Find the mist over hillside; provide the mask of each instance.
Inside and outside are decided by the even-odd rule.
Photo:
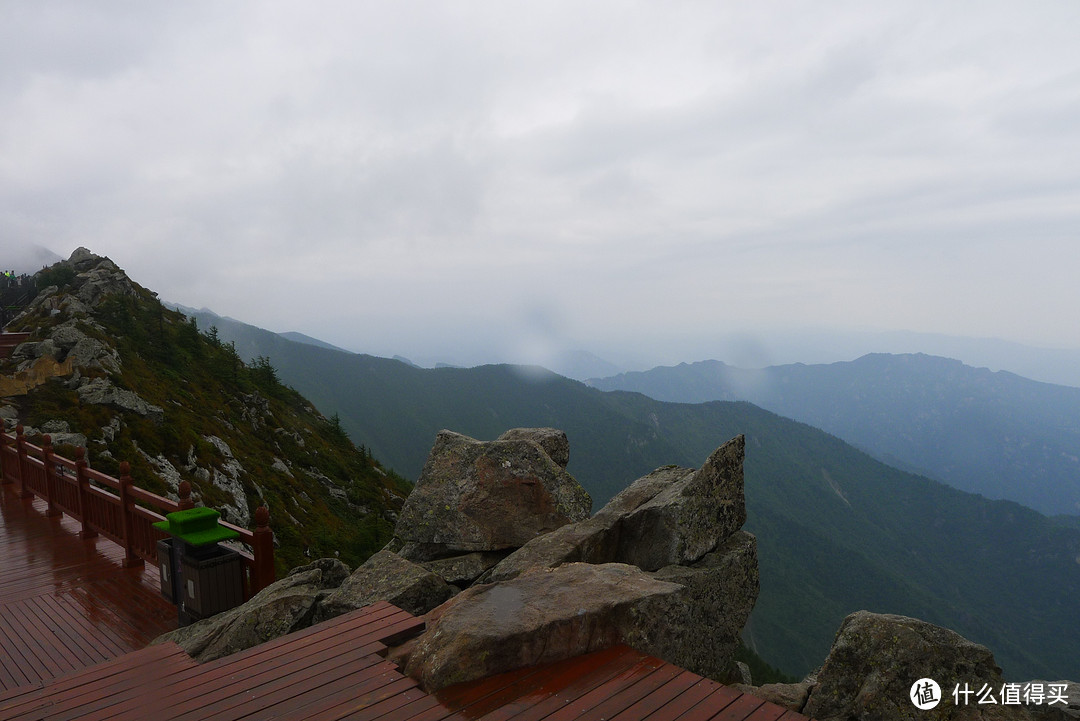
[[[0,240],[0,271],[12,270],[18,275],[35,273],[43,268],[61,260],[60,256],[43,246],[16,242],[9,240]]]

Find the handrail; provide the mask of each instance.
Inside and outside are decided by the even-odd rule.
[[[153,527],[152,523],[164,520],[166,514],[193,507],[190,482],[182,481],[178,488],[179,502],[135,486],[130,476],[130,463],[120,463],[120,479],[89,468],[85,448],[77,448],[75,460],[54,454],[50,435],[43,435],[43,446],[32,445],[25,438],[22,425],[17,425],[15,436],[0,431],[0,483],[18,485],[18,495],[23,498],[40,497],[47,502],[47,515],[54,516],[64,513],[81,522],[80,538],[91,538],[99,534],[125,548],[124,567],[141,566],[147,560],[157,564],[157,542],[169,535]],[[250,530],[219,520],[220,525],[239,533],[239,541],[250,547],[253,551],[238,550],[242,563],[245,601],[275,580],[272,532],[269,527],[269,512],[264,504],[255,511],[256,529]]]

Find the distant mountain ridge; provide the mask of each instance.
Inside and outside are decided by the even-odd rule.
[[[351,352],[347,350],[329,343],[296,331],[289,331],[278,334],[283,337],[294,342],[304,343],[342,352]]]
[[[604,390],[631,390],[668,402],[701,402],[713,400],[744,400],[834,434],[885,462],[936,478],[962,490],[1018,502],[1047,514],[1080,514],[1080,389],[1031,381],[1011,373],[970,367],[959,361],[921,354],[870,354],[853,361],[823,365],[794,364],[754,370],[736,368],[714,360],[589,380],[589,385]]]
[[[632,479],[667,463],[697,466],[718,443],[740,433],[746,434],[747,529],[758,535],[762,591],[747,633],[749,643],[769,661],[790,673],[803,674],[820,662],[845,614],[861,609],[904,614],[942,624],[991,647],[1010,678],[1080,676],[1075,648],[1080,646],[1080,630],[1074,623],[1075,598],[1080,594],[1080,532],[1013,503],[988,501],[884,465],[830,435],[745,403],[676,404],[656,401],[636,393],[603,392],[541,369],[501,365],[464,369],[422,369],[394,360],[301,345],[249,326],[238,330],[248,341],[265,341],[249,352],[270,357],[281,378],[305,394],[326,414],[337,413],[351,435],[400,472],[415,479],[438,430],[446,427],[479,439],[492,439],[513,426],[553,426],[567,431],[571,444],[569,471],[591,492],[596,509]],[[231,326],[220,330],[227,341]]]

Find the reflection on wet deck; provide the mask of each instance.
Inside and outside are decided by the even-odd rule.
[[[176,627],[176,610],[159,595],[157,569],[148,564],[146,568],[122,568],[123,549],[102,537],[80,540],[78,523],[66,517],[45,517],[45,501],[19,498],[8,484],[0,492],[0,660],[0,694],[11,688],[33,684],[142,648],[157,635]]]

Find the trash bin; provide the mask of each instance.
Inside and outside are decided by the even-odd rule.
[[[168,514],[165,521],[153,524],[155,528],[168,533],[173,537],[158,543],[159,567],[163,568],[161,585],[163,595],[178,607],[178,624],[183,627],[194,621],[230,609],[242,603],[242,563],[238,553],[217,544],[221,541],[239,538],[239,533],[218,524],[219,513],[213,509],[198,507]]]
[[[184,553],[181,558],[182,577],[184,585],[184,610],[195,620],[205,618],[235,607],[243,603],[241,558],[236,551],[214,544],[211,551],[194,554]],[[202,552],[202,548],[190,549]]]

